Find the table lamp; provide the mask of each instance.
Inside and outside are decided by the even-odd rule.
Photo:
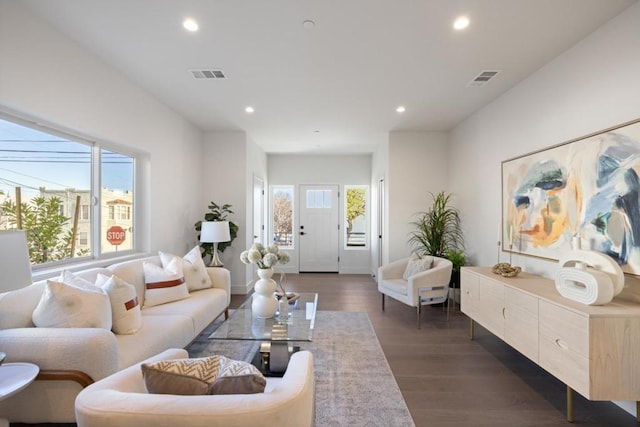
[[[203,221],[202,223],[200,241],[204,243],[213,243],[213,248],[212,259],[209,265],[211,267],[222,267],[225,265],[219,260],[218,247],[218,242],[227,242],[231,240],[230,235],[229,221]]]

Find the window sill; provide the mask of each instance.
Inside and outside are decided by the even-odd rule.
[[[76,262],[61,264],[47,268],[42,268],[32,267],[32,282],[43,280],[58,276],[62,270],[68,270],[74,272],[95,268],[106,267],[113,264],[139,258],[149,256],[149,253],[140,252],[136,252],[125,255],[100,259],[93,259]]]

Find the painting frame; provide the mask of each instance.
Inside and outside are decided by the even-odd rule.
[[[501,162],[501,234],[502,250],[509,253],[556,261],[573,249],[586,249],[593,250],[612,256],[627,274],[640,275],[640,118],[634,120]]]

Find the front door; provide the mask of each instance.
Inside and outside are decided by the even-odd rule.
[[[300,272],[338,272],[339,268],[339,189],[337,185],[322,186],[318,185],[301,185],[299,193],[300,218],[299,233],[299,246]]]

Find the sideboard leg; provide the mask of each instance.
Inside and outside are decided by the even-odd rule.
[[[573,414],[573,391],[570,386],[566,385],[566,404],[567,408],[566,409],[567,421],[572,423],[574,421]]]
[[[470,340],[473,340],[474,338],[474,320],[472,319],[470,319]]]

